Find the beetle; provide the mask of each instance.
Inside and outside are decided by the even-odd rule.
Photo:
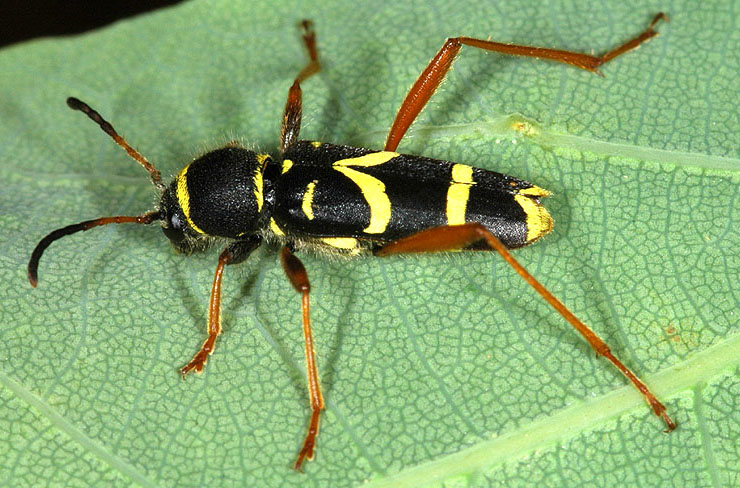
[[[578,331],[597,353],[605,357],[639,390],[656,415],[663,419],[669,432],[677,427],[662,404],[636,375],[611,353],[609,346],[519,264],[507,250],[529,245],[549,233],[554,222],[540,200],[550,192],[523,180],[463,164],[395,152],[405,133],[439,86],[463,45],[500,53],[553,60],[597,73],[600,66],[656,36],[655,25],[668,17],[659,12],[641,34],[601,56],[464,37],[449,38],[413,84],[396,115],[382,151],[299,139],[302,110],[302,83],[321,70],[314,29],[310,21],[301,22],[303,42],[310,58],[290,87],[282,121],[279,157],[258,153],[233,142],[198,157],[184,167],[169,185],[163,184],[160,172],[134,148],[97,112],[76,97],[66,100],[70,108],[83,112],[145,168],[160,196],[158,208],[138,216],[103,217],[59,228],[43,238],[33,250],[28,266],[28,280],[36,288],[40,258],[47,247],[63,236],[113,223],[159,224],[175,250],[186,255],[206,250],[216,242],[227,242],[218,260],[209,300],[208,337],[193,358],[180,370],[182,375],[203,370],[221,331],[220,314],[221,284],[225,266],[241,263],[264,242],[279,244],[281,264],[291,284],[300,295],[311,417],[294,469],[300,470],[305,459],[313,459],[321,411],[324,407],[311,330],[309,305],[310,283],[305,268],[295,253],[304,251],[344,257],[389,255],[443,251],[482,250],[495,251]]]

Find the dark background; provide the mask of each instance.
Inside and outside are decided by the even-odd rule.
[[[131,0],[97,1],[93,0],[85,2],[76,0],[0,0],[0,47],[39,37],[70,35],[101,27],[120,19],[176,4],[183,0]]]

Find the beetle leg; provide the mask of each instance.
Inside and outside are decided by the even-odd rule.
[[[302,92],[299,84],[318,72],[321,66],[318,57],[318,53],[316,45],[316,37],[311,20],[305,20],[300,23],[303,30],[302,38],[309,54],[309,62],[299,73],[289,91],[288,98],[285,106],[283,120],[281,129],[280,146],[282,152],[285,152],[287,148],[298,140],[301,122],[302,112]]]
[[[309,303],[310,283],[305,268],[299,259],[292,252],[287,246],[282,249],[280,256],[283,268],[292,285],[302,296],[302,314],[308,387],[310,401],[312,413],[307,433],[297,459],[294,465],[294,469],[300,471],[304,459],[312,460],[314,455],[314,448],[319,428],[320,411],[325,407],[321,391],[310,323]]]
[[[246,259],[252,251],[258,247],[263,239],[259,236],[251,236],[246,239],[231,243],[220,255],[213,282],[209,302],[208,325],[208,336],[201,348],[193,357],[180,371],[183,378],[183,380],[190,371],[201,372],[209,357],[215,349],[215,341],[221,332],[220,313],[221,289],[221,281],[225,265],[239,264]]]
[[[499,253],[509,265],[579,332],[588,342],[598,355],[604,356],[625,376],[630,380],[637,390],[641,393],[656,415],[662,418],[667,426],[666,433],[674,430],[677,426],[668,415],[665,407],[639,378],[616,357],[612,354],[608,345],[538,281],[517,261],[513,257],[505,246],[485,227],[479,223],[467,223],[462,225],[437,227],[422,231],[388,244],[375,251],[375,256],[385,256],[397,254],[460,250],[479,243],[484,243],[491,249]]]
[[[663,13],[658,13],[644,32],[600,57],[569,51],[496,42],[466,37],[448,38],[440,50],[430,62],[414,83],[399,109],[389,132],[384,150],[394,152],[407,130],[432,96],[446,75],[462,45],[465,45],[509,55],[526,56],[557,61],[600,74],[597,69],[601,65],[628,51],[636,48],[644,42],[658,34],[653,28],[661,20],[668,21],[668,17]]]

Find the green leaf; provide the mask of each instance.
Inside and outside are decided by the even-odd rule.
[[[659,24],[660,37],[603,67],[604,78],[550,62],[491,55],[464,48],[450,77],[399,148],[403,151],[472,164],[522,177],[554,192],[546,202],[557,224],[551,236],[516,254],[523,264],[610,344],[612,348],[664,401],[680,427],[668,436],[634,389],[495,255],[470,254],[340,262],[302,255],[311,279],[314,334],[326,404],[316,458],[301,475],[290,470],[308,422],[299,299],[285,279],[273,249],[262,249],[246,263],[226,270],[222,317],[225,330],[204,373],[182,381],[177,372],[204,340],[207,302],[218,250],[187,258],[175,255],[157,228],[110,225],[54,243],[41,263],[37,290],[27,284],[25,265],[35,243],[54,228],[103,215],[137,214],[152,208],[155,197],[145,173],[89,120],[64,106],[66,96],[78,96],[98,110],[165,174],[175,174],[192,156],[237,137],[275,153],[286,91],[306,59],[295,24],[305,16],[315,20],[324,71],[304,84],[303,137],[379,148],[404,93],[448,35],[463,35],[600,53],[640,32],[664,3],[593,4],[584,0],[561,5],[425,2],[423,7],[326,1],[318,5],[276,2],[192,2],[76,38],[38,41],[0,51],[0,279],[0,345],[0,486],[318,486],[545,486],[736,486],[740,481],[740,336],[736,331],[740,307],[739,141],[737,4],[721,1],[670,5],[671,24]]]

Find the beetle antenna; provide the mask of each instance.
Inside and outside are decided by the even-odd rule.
[[[142,165],[150,175],[152,183],[161,191],[165,191],[165,186],[162,182],[160,172],[142,155],[125,141],[125,139],[118,134],[109,122],[102,118],[102,116],[88,105],[75,97],[69,97],[66,104],[71,108],[82,112],[99,125],[101,129],[114,139],[116,143],[126,150],[130,157],[131,157]]]
[[[159,211],[152,211],[139,216],[124,216],[104,217],[67,226],[53,231],[43,238],[37,245],[33,251],[28,266],[28,278],[31,285],[36,288],[38,281],[38,267],[40,259],[46,249],[55,241],[62,237],[76,233],[80,231],[85,231],[94,227],[110,224],[130,223],[145,224],[149,224],[156,220],[160,220],[160,215]]]

